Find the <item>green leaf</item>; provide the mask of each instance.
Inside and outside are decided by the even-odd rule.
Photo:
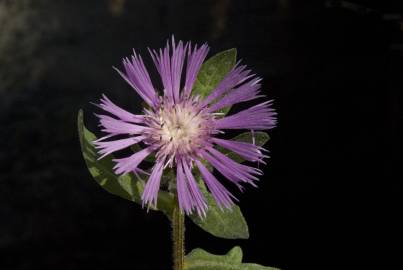
[[[261,266],[261,265],[250,263],[242,263],[242,251],[240,247],[236,246],[225,255],[214,255],[207,252],[201,249],[195,249],[185,257],[185,270],[278,270],[277,268]]]
[[[242,142],[253,143],[253,136],[255,139],[254,144],[258,146],[263,146],[270,138],[268,134],[264,132],[254,132],[252,136],[252,132],[245,132],[231,139],[237,141]],[[220,146],[215,147],[221,152],[230,158],[239,163],[246,161],[242,158],[242,157],[235,153]]]
[[[193,95],[200,95],[203,99],[210,94],[223,79],[228,73],[236,64],[236,60],[237,52],[235,48],[234,48],[219,53],[213,56],[206,61],[201,67],[194,85],[193,90]],[[230,110],[230,107],[219,110],[225,114]]]
[[[137,203],[141,205],[141,195],[144,189],[146,175],[140,175],[136,176],[131,174],[127,174],[120,176],[115,175],[113,168],[112,155],[107,156],[100,160],[97,160],[99,156],[92,142],[96,140],[96,136],[85,127],[83,117],[83,112],[81,109],[78,114],[78,130],[82,153],[88,169],[90,173],[98,184],[104,189],[112,194]],[[167,192],[160,191],[158,197],[157,209],[152,210],[162,210],[169,218],[171,215],[174,202],[173,195]]]
[[[249,239],[249,234],[248,227],[246,221],[241,212],[240,208],[235,204],[232,209],[220,209],[217,205],[212,195],[208,192],[206,187],[198,172],[194,175],[198,181],[199,186],[205,197],[209,208],[207,212],[206,217],[202,218],[198,214],[193,214],[189,216],[192,221],[201,228],[207,232],[217,237],[228,239]]]

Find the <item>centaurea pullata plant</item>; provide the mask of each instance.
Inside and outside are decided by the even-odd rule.
[[[238,207],[233,203],[238,200],[224,185],[233,184],[242,191],[246,183],[254,187],[263,173],[258,164],[266,164],[268,153],[262,146],[268,139],[268,135],[262,131],[274,128],[276,124],[276,114],[272,106],[272,101],[261,100],[264,96],[261,92],[261,79],[254,74],[244,65],[236,61],[236,50],[232,49],[218,54],[205,61],[209,51],[207,43],[200,46],[187,42],[175,42],[173,36],[162,50],[148,50],[162,83],[162,89],[157,89],[152,80],[141,56],[134,51],[130,57],[124,58],[122,68],[115,68],[120,75],[143,100],[144,104],[141,114],[136,114],[121,108],[104,95],[96,105],[102,112],[96,114],[102,134],[99,139],[84,127],[82,111],[79,115],[79,132],[84,157],[92,175],[107,191],[140,204],[146,209],[161,210],[171,219],[173,228],[174,269],[224,269],[219,257],[197,249],[185,257],[184,244],[184,219],[186,215],[200,227],[216,236],[224,238],[248,238],[249,232],[245,221]],[[221,259],[228,262],[233,269],[270,269],[262,266],[242,263],[240,258],[237,262],[230,263],[226,256],[242,256],[240,250],[237,246]],[[240,111],[227,115],[232,105],[250,101],[256,104]],[[236,131],[249,130],[233,138],[226,138],[227,130]],[[131,154],[117,158],[111,156],[125,149],[131,149]],[[216,260],[217,267],[209,268],[200,264],[201,257],[210,264]]]

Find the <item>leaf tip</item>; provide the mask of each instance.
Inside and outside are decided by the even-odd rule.
[[[227,256],[234,261],[240,263],[242,262],[243,254],[241,247],[237,246],[234,246],[227,254]]]

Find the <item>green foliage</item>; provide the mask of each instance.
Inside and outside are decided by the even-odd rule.
[[[252,136],[252,132],[245,132],[231,139],[237,141],[242,142],[253,143],[253,136],[255,140],[254,142],[256,146],[263,146],[270,138],[268,134],[265,132],[254,132]],[[218,150],[226,155],[230,158],[237,162],[241,163],[241,162],[245,161],[242,157],[237,154],[226,149],[220,146],[217,146],[217,150]]]
[[[96,140],[96,136],[85,127],[83,117],[83,112],[81,109],[78,114],[78,130],[82,153],[88,169],[90,173],[98,184],[104,189],[112,194],[134,202],[140,204],[141,204],[141,195],[145,184],[144,179],[148,176],[144,175],[140,175],[136,176],[131,174],[127,174],[120,176],[116,175],[113,170],[112,155],[107,156],[100,160],[97,160],[99,156],[92,142]],[[173,195],[160,190],[158,198],[157,208],[152,210],[161,210],[169,217],[171,216],[174,203]]]
[[[239,207],[234,205],[232,209],[220,209],[217,205],[211,194],[207,190],[205,185],[201,179],[199,174],[196,174],[198,181],[199,186],[205,197],[209,206],[206,217],[202,218],[195,214],[191,215],[190,218],[192,221],[204,230],[217,237],[228,239],[249,239],[249,234],[248,227]]]
[[[209,95],[222,80],[229,71],[235,66],[236,62],[237,51],[233,48],[219,53],[213,56],[206,61],[201,67],[194,85],[193,90],[193,95],[199,95],[203,98]],[[226,114],[230,110],[229,106],[218,111]]]
[[[240,247],[234,247],[225,255],[214,255],[207,252],[201,249],[196,249],[187,255],[185,259],[185,270],[276,270],[277,268],[261,266],[261,265],[250,263],[242,263],[242,251]]]

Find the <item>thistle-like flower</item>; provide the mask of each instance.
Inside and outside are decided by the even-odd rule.
[[[272,129],[276,125],[275,113],[271,106],[271,101],[264,102],[229,116],[224,116],[217,111],[234,104],[259,98],[261,78],[257,77],[244,65],[237,64],[205,99],[197,95],[192,95],[192,89],[201,66],[209,51],[207,44],[199,46],[180,41],[176,44],[173,37],[162,50],[149,50],[153,61],[162,80],[163,87],[162,96],[154,87],[141,56],[134,51],[132,57],[123,59],[123,71],[116,69],[131,87],[138,93],[148,106],[143,111],[142,115],[133,114],[119,107],[103,94],[99,107],[111,115],[98,115],[102,131],[108,134],[94,142],[101,157],[126,148],[141,142],[146,147],[128,157],[114,160],[116,175],[139,171],[138,165],[148,156],[154,152],[156,158],[142,195],[143,205],[156,205],[163,171],[167,167],[176,169],[176,188],[180,208],[187,214],[195,211],[201,216],[205,215],[208,205],[193,175],[194,170],[198,170],[207,187],[220,208],[230,208],[236,199],[216,178],[206,167],[206,162],[242,190],[242,183],[254,185],[262,171],[257,168],[238,163],[216,149],[217,145],[237,154],[249,162],[265,163],[263,159],[267,157],[263,148],[254,144],[224,139],[217,136],[227,130],[240,129],[263,130]],[[110,140],[111,137],[119,136],[124,138]],[[182,72],[185,76],[182,84]],[[186,61],[186,71],[183,70]]]

